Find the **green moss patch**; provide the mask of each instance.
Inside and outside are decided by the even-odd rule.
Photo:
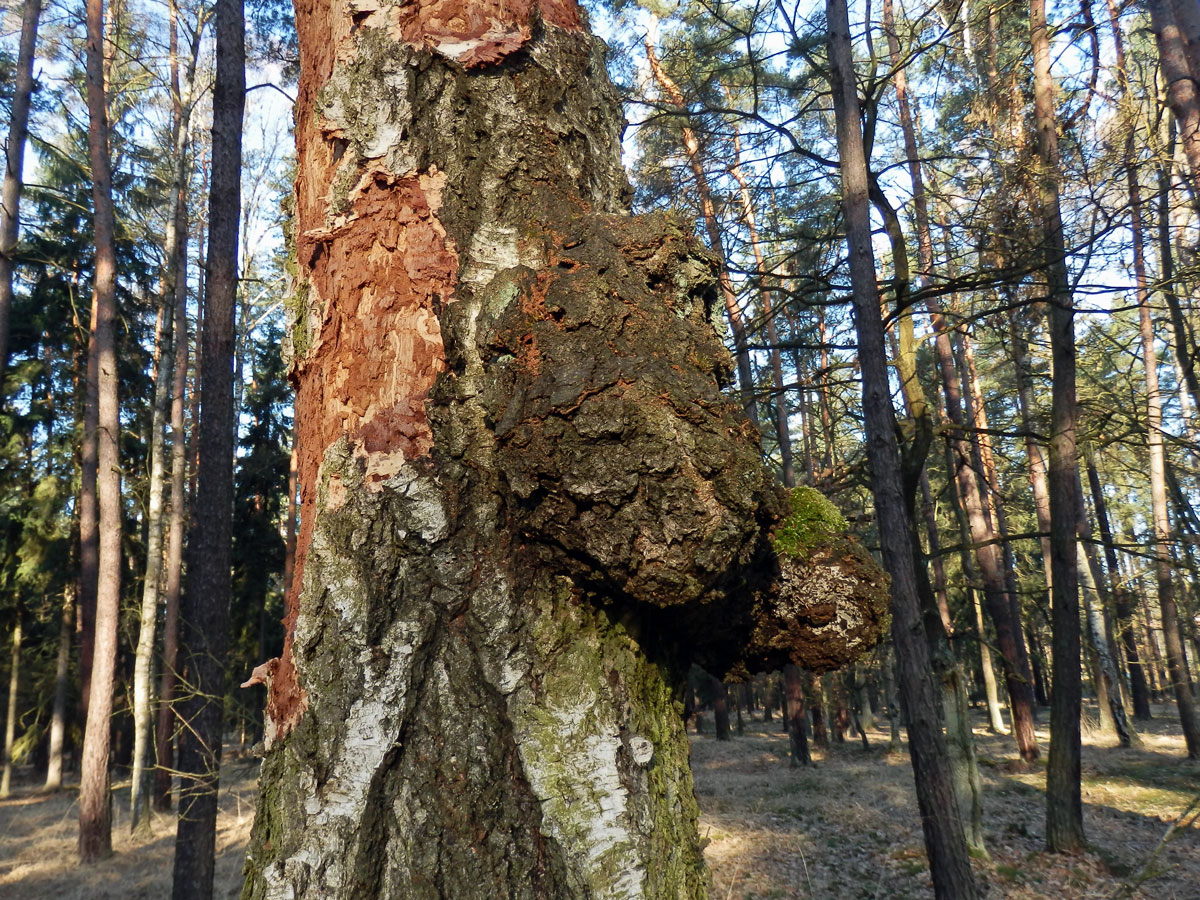
[[[814,488],[803,486],[789,490],[790,514],[776,526],[772,539],[772,544],[777,554],[783,556],[802,557],[815,548],[828,543],[848,530],[848,523],[832,502]]]

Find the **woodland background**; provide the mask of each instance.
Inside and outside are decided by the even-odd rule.
[[[1047,472],[1053,386],[1048,300],[1059,288],[1046,273],[1045,182],[1027,8],[1005,3],[867,2],[849,10],[895,412],[929,575],[927,616],[941,624],[934,667],[946,685],[955,678],[1009,754],[1033,764],[1046,744],[1032,726],[1050,701],[1053,644]],[[1080,596],[1084,678],[1093,730],[1135,750],[1143,723],[1184,712],[1179,742],[1163,753],[1200,757],[1191,686],[1200,671],[1200,382],[1195,367],[1200,268],[1200,34],[1196,4],[1078,0],[1049,7],[1062,251],[1076,337]],[[814,486],[835,505],[832,517],[877,549],[848,268],[825,11],[806,4],[697,2],[594,5],[592,25],[611,45],[610,72],[627,98],[626,154],[636,210],[669,209],[693,222],[720,265],[727,343],[737,362],[739,395],[783,484]],[[171,681],[185,534],[197,510],[197,346],[204,315],[215,47],[211,3],[116,0],[105,7],[104,73],[114,216],[121,583],[111,730],[113,777],[157,787],[112,802],[168,808],[178,716],[169,702],[190,690]],[[96,577],[80,534],[88,513],[88,358],[96,321],[97,248],[85,83],[85,6],[58,0],[40,10],[17,242],[0,247],[12,270],[0,412],[0,631],[9,637],[0,672],[8,686],[1,796],[72,782],[83,757]],[[278,655],[296,524],[288,364],[289,224],[293,164],[289,119],[297,64],[290,6],[269,0],[246,4],[247,54],[234,345],[234,503],[224,733],[245,748],[262,738],[263,688],[237,689],[259,662]],[[785,706],[806,722],[788,752],[806,763],[807,745],[888,722],[899,747],[892,650],[885,645],[850,670],[821,677],[796,671],[729,687],[693,670],[687,705],[713,717],[720,738],[749,710]],[[21,19],[29,5],[9,4],[0,45],[0,110],[15,125]],[[118,818],[150,827],[147,814]]]

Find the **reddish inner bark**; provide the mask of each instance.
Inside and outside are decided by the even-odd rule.
[[[543,22],[568,30],[582,30],[579,8],[574,0],[432,0],[432,2],[406,4],[400,8],[400,29],[404,40],[411,45],[439,47],[467,67],[494,63],[522,46],[531,36],[535,7]]]
[[[378,483],[395,473],[405,461],[427,454],[433,443],[423,403],[446,359],[436,311],[452,298],[459,260],[436,217],[442,176],[436,174],[398,178],[375,172],[361,184],[347,221],[331,229],[314,229],[301,234],[298,249],[299,264],[309,273],[310,301],[323,317],[312,347],[297,365],[295,415],[301,495],[301,525],[296,554],[296,572],[287,601],[285,648],[272,682],[268,717],[285,733],[303,708],[302,692],[296,682],[291,643],[303,570],[315,518],[318,473],[326,449],[344,436],[365,461],[368,481]]]

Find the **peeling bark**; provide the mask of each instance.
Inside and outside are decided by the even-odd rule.
[[[756,623],[786,627],[810,614],[803,597],[779,596],[784,572],[768,536],[787,503],[759,458],[756,432],[721,390],[732,382],[729,361],[712,324],[719,313],[714,266],[697,241],[666,217],[629,218],[619,154],[620,104],[605,75],[602,45],[587,35],[573,2],[484,6],[477,22],[448,1],[395,6],[310,0],[297,5],[303,64],[298,113],[298,262],[303,281],[291,307],[301,514],[283,657],[260,666],[251,679],[270,682],[261,799],[247,865],[246,898],[700,898],[707,893],[678,694],[690,646],[696,659],[719,673],[803,649],[746,650]],[[879,636],[865,614],[863,647]]]

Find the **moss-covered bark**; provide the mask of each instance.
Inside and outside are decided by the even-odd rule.
[[[453,0],[392,5],[375,0],[302,0],[297,6],[304,69],[300,95],[297,265],[302,279],[292,328],[303,507],[286,653],[258,674],[273,681],[259,811],[247,864],[246,898],[701,898],[706,890],[677,684],[688,655],[719,669],[796,655],[786,639],[746,656],[750,633],[766,619],[801,615],[776,596],[785,580],[767,533],[787,508],[738,409],[720,391],[729,381],[728,358],[714,331],[714,269],[700,245],[675,222],[624,215],[627,187],[619,163],[620,108],[605,75],[602,46],[585,33],[573,2],[472,4],[476,18],[458,17]]]

